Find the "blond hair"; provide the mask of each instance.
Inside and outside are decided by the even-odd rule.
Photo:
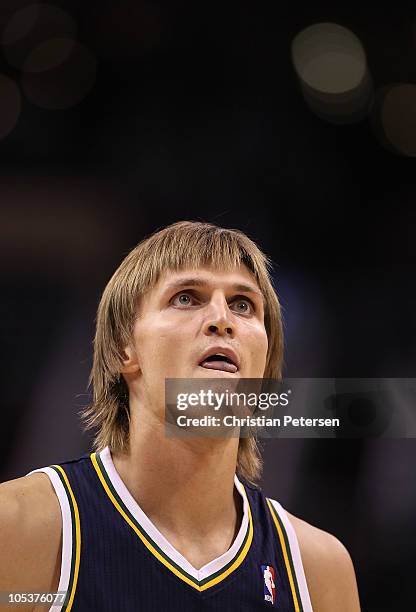
[[[242,231],[222,228],[209,223],[184,221],[175,223],[157,232],[140,242],[127,256],[113,275],[104,290],[97,313],[93,363],[89,383],[93,389],[93,402],[82,411],[81,416],[86,430],[95,429],[94,450],[99,451],[108,445],[112,451],[127,451],[129,446],[130,411],[128,397],[128,387],[120,371],[123,359],[123,347],[128,345],[131,340],[134,322],[138,315],[138,305],[140,297],[154,287],[163,272],[197,268],[208,265],[216,269],[228,271],[243,264],[252,272],[264,297],[265,309],[264,323],[268,339],[268,349],[264,378],[280,378],[283,358],[283,337],[280,305],[269,274],[272,262]],[[240,439],[238,452],[237,473],[249,482],[255,483],[260,478],[262,462],[257,439],[252,436]]]

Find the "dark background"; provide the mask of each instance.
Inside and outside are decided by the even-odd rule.
[[[300,30],[319,21],[332,21],[350,28],[363,42],[376,90],[397,82],[413,83],[416,78],[416,12],[393,5],[378,8],[319,2],[306,7],[292,3],[203,4],[183,2],[166,4],[139,1],[110,3],[53,2],[71,15],[82,50],[63,76],[54,68],[37,81],[4,45],[0,50],[0,73],[17,83],[21,107],[15,127],[0,140],[0,233],[2,392],[1,480],[18,477],[37,467],[69,459],[89,450],[89,436],[82,435],[77,413],[89,400],[87,388],[95,312],[103,287],[125,254],[148,233],[180,219],[204,220],[246,231],[275,262],[275,283],[283,305],[286,337],[285,375],[295,377],[414,377],[416,322],[415,260],[416,182],[414,159],[385,149],[368,119],[352,125],[333,125],[315,116],[304,102],[291,60],[291,41]],[[412,609],[416,497],[415,488],[415,449],[414,440],[269,440],[265,445],[264,491],[293,513],[341,538],[354,559],[363,611],[379,612]],[[26,1],[3,1],[0,18],[2,31]],[[84,78],[86,84],[78,104],[65,103],[66,88],[72,93]]]

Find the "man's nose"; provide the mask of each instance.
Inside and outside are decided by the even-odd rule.
[[[204,326],[204,333],[207,335],[216,334],[234,336],[234,325],[231,319],[229,307],[227,302],[224,296],[214,296],[208,306],[208,311]]]

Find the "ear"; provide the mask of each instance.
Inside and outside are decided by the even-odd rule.
[[[131,373],[139,372],[140,368],[137,355],[135,350],[129,346],[128,346],[123,349],[123,355],[125,358],[122,363],[122,367],[120,368],[120,372],[124,374]]]

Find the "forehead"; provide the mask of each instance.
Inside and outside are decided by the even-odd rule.
[[[244,264],[229,270],[220,270],[211,266],[207,266],[196,268],[187,268],[180,270],[168,270],[164,272],[152,290],[156,292],[164,291],[170,287],[178,287],[190,285],[194,285],[212,287],[221,287],[225,289],[233,289],[261,294],[258,284],[254,276]]]

